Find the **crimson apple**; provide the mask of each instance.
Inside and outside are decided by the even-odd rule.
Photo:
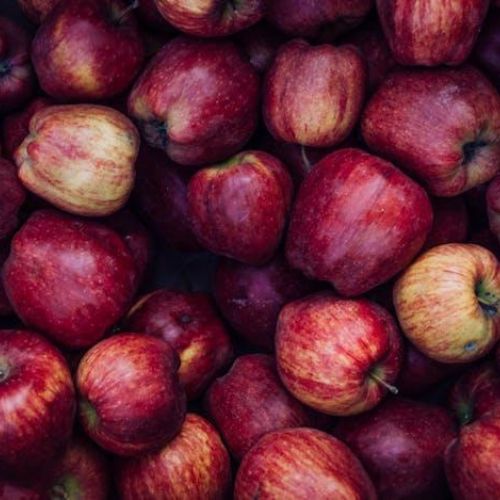
[[[138,122],[146,141],[154,147],[165,150],[172,160],[182,165],[197,165],[220,161],[239,151],[256,129],[259,92],[259,79],[254,69],[232,42],[200,40],[181,36],[169,41],[153,59],[134,86],[128,100],[129,113]]]
[[[386,157],[422,180],[433,194],[440,196],[455,196],[489,180],[497,173],[500,163],[500,97],[490,82],[477,70],[469,65],[456,69],[420,69],[402,70],[392,73],[380,86],[365,108],[361,123],[363,138],[372,150]]]
[[[50,210],[41,210],[33,213],[12,240],[10,255],[3,267],[3,281],[7,295],[15,311],[24,322],[42,331],[61,344],[71,348],[89,347],[103,337],[106,332],[126,311],[135,291],[134,285],[137,280],[134,260],[124,240],[116,233],[101,223],[89,221]]]
[[[83,101],[104,99],[119,94],[128,87],[141,67],[144,57],[144,50],[141,38],[131,11],[138,2],[126,6],[125,0],[66,0],[58,3],[45,19],[34,37],[32,48],[32,61],[42,89],[49,95],[59,100]]]
[[[489,223],[489,226],[492,232],[497,238],[500,242],[500,176],[497,176],[489,183],[488,188],[486,193],[487,211]]]
[[[7,160],[0,158],[0,240],[10,235],[18,227],[18,213],[26,198],[26,193],[17,176],[17,172],[15,166]]]
[[[184,420],[186,409],[185,395],[178,379],[179,358],[173,348],[166,342],[150,336],[127,333],[120,333],[99,342],[86,353],[79,364],[76,376],[76,384],[79,396],[79,409],[80,419],[86,433],[103,448],[117,455],[130,456],[152,451],[160,448],[175,436],[180,429]]]
[[[485,72],[492,80],[499,89],[500,85],[500,9],[491,9],[483,25],[474,50],[474,60]]]
[[[361,294],[386,281],[407,266],[421,248],[430,230],[432,221],[432,209],[425,191],[417,184],[388,162],[358,149],[343,149],[332,153],[316,164],[301,186],[292,213],[286,246],[286,255],[290,264],[311,278],[328,281],[343,295],[350,296]]]
[[[17,2],[26,16],[35,24],[40,24],[60,0],[17,0]]]

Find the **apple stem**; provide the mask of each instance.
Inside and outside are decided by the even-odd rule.
[[[116,24],[120,24],[124,18],[130,12],[135,9],[139,7],[139,0],[134,0],[131,4],[126,7],[123,11],[119,12],[115,19]]]
[[[53,486],[50,493],[50,499],[53,500],[66,500],[70,498],[64,487],[62,485],[56,484],[58,485]]]
[[[301,154],[302,160],[306,168],[307,172],[310,172],[312,168],[312,165],[307,156],[306,153],[304,145],[301,145]]]
[[[369,376],[374,380],[385,388],[390,392],[395,395],[399,394],[399,390],[394,386],[388,383],[381,378],[377,375],[373,373],[370,373]]]

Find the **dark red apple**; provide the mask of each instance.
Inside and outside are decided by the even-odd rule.
[[[334,430],[335,436],[343,440],[362,462],[374,483],[380,498],[386,500],[431,498],[436,499],[445,497],[446,483],[444,468],[444,453],[448,444],[457,436],[453,420],[446,410],[429,404],[409,400],[393,398],[385,401],[372,411],[358,416],[342,419]]]
[[[79,364],[76,376],[76,384],[79,395],[79,409],[80,419],[86,433],[103,448],[117,455],[130,456],[148,452],[161,448],[177,434],[184,420],[186,409],[185,395],[178,379],[179,357],[168,343],[150,336],[127,333],[120,333],[98,343],[86,353]]]
[[[32,60],[42,89],[48,94],[58,100],[86,101],[104,99],[119,94],[127,88],[138,72],[144,59],[144,47],[131,11],[138,3],[128,4],[123,0],[66,0],[59,3],[44,20],[33,41],[32,52]]]
[[[203,293],[193,293],[161,289],[142,297],[130,310],[125,320],[125,328],[129,330],[150,335],[161,338],[169,343],[176,351],[180,358],[179,379],[185,389],[188,399],[195,399],[200,395],[218,372],[230,362],[233,356],[233,350],[231,340],[223,324],[217,314],[208,295]]]
[[[483,25],[474,50],[474,60],[485,72],[499,88],[500,84],[500,9],[491,9]]]
[[[139,498],[158,499],[221,500],[228,497],[231,486],[231,469],[230,458],[218,433],[204,418],[192,413],[188,413],[179,434],[159,451],[136,458],[120,459],[115,466],[115,478],[120,497],[124,500],[135,500]]]
[[[38,488],[37,486],[27,485],[22,486],[16,483],[13,483],[9,481],[5,481],[0,478],[0,500],[45,500],[43,496],[43,488]]]
[[[17,0],[17,2],[26,16],[35,24],[40,24],[43,20],[55,6],[61,0]]]
[[[40,478],[50,466],[69,441],[72,431],[75,412],[75,396],[73,384],[67,364],[59,351],[39,335],[30,331],[20,330],[1,330],[0,335],[0,476],[9,480],[22,476]]]
[[[257,151],[244,151],[224,163],[200,170],[190,179],[188,187],[188,209],[194,233],[202,245],[213,253],[226,256],[245,263],[255,265],[264,264],[272,258],[280,244],[291,202],[293,188],[291,179],[285,167],[279,160],[265,152]]]
[[[287,240],[286,255],[290,264],[311,278],[328,281],[343,295],[350,296],[362,294],[386,281],[407,266],[421,248],[430,230],[432,222],[432,209],[425,191],[417,184],[388,162],[358,149],[341,149],[327,156],[317,164],[301,185],[292,214]]]
[[[126,311],[135,291],[134,285],[137,280],[134,260],[124,240],[115,232],[102,224],[70,216],[51,210],[39,210],[32,215],[15,236],[12,242],[10,255],[3,267],[3,282],[9,299],[18,316],[26,323],[44,332],[59,343],[71,348],[87,347],[96,343],[121,317]]]
[[[9,315],[14,312],[11,306],[4,289],[3,283],[0,279],[0,317]],[[0,244],[0,274],[2,270],[5,262],[9,254],[9,245],[5,244]]]
[[[10,235],[18,227],[18,213],[26,198],[26,192],[17,175],[17,171],[14,165],[8,161],[0,158],[0,240]]]
[[[489,226],[491,231],[497,238],[500,242],[500,175],[492,180],[489,184],[486,193],[487,212],[488,216]]]

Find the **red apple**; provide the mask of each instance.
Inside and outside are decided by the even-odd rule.
[[[0,335],[0,476],[9,480],[23,476],[41,477],[47,468],[68,443],[72,430],[75,411],[75,397],[73,384],[69,370],[63,357],[57,349],[40,336],[30,331],[18,330],[1,330]]]
[[[134,86],[128,100],[129,112],[139,123],[146,141],[154,147],[165,150],[172,160],[183,165],[197,165],[220,161],[239,151],[252,135],[256,127],[259,92],[259,79],[254,69],[231,41],[204,41],[180,36],[172,40],[155,56]]]
[[[15,166],[7,160],[0,158],[0,240],[10,235],[18,227],[18,213],[26,198],[26,193],[17,176],[17,172]]]
[[[194,233],[203,246],[214,253],[226,256],[248,264],[258,265],[268,262],[275,253],[281,240],[291,202],[293,188],[291,179],[284,165],[276,158],[264,152],[258,151],[244,151],[224,163],[200,170],[190,179],[188,187],[188,208]]]
[[[489,81],[477,70],[469,65],[458,69],[416,69],[394,72],[384,81],[365,108],[361,124],[363,137],[371,149],[393,161],[425,182],[432,193],[438,196],[455,196],[491,179],[498,172],[500,161],[500,97]]]
[[[40,24],[43,20],[50,12],[60,0],[17,0],[17,2],[21,8],[24,13],[33,23]]]
[[[188,399],[195,399],[200,395],[218,372],[230,362],[233,356],[232,343],[207,294],[199,293],[178,292],[165,289],[161,289],[142,297],[130,310],[125,320],[125,326],[128,330],[146,334],[161,338],[169,343],[176,351],[180,358],[179,377],[181,383],[185,389]]]
[[[287,240],[286,255],[290,264],[311,278],[328,281],[343,295],[350,296],[361,294],[386,281],[406,267],[423,245],[432,224],[432,210],[425,191],[391,164],[379,158],[357,149],[343,149],[330,154],[318,163],[301,185],[292,214]]]
[[[500,336],[500,268],[494,255],[483,247],[471,244],[455,244],[451,243],[435,247],[420,256],[412,265],[408,267],[396,283],[394,290],[394,303],[401,328],[415,347],[434,360],[446,363],[456,363],[472,361],[480,358],[490,351]]]
[[[352,130],[359,116],[364,97],[366,73],[365,66],[359,51],[350,46],[335,47],[328,45],[311,46],[305,40],[292,40],[281,47],[267,75],[263,93],[263,112],[266,125],[274,137],[280,140],[306,146],[329,147],[338,144],[344,140]]]
[[[13,483],[9,481],[5,481],[0,478],[0,500],[44,500],[43,493],[42,494],[43,489],[36,486],[28,485],[24,485],[22,486],[16,483]]]
[[[179,383],[177,373],[180,358],[169,344],[159,339],[148,336],[129,333],[121,333],[99,342],[86,353],[79,364],[76,376],[76,385],[78,390],[80,419],[86,433],[103,448],[117,455],[130,456],[152,451],[160,448],[173,438],[181,428],[186,412],[185,394]]]
[[[231,485],[231,468],[229,456],[219,435],[212,425],[198,415],[189,412],[178,435],[159,451],[141,457],[121,459],[117,462],[115,478],[120,497],[124,500],[135,500],[139,498],[161,499],[220,500],[227,498]]]
[[[377,406],[388,390],[397,393],[397,389],[390,385],[396,380],[402,360],[402,343],[395,321],[386,310],[374,303],[364,299],[354,300],[342,300],[329,293],[323,293],[310,296],[287,304],[280,312],[276,335],[276,357],[279,374],[285,386],[298,400],[323,413],[340,416],[357,414]]]
[[[474,51],[474,57],[475,61],[485,72],[492,80],[499,89],[500,85],[500,10],[496,9],[491,9],[481,30]]]
[[[134,286],[137,280],[134,260],[124,240],[116,233],[103,224],[73,217],[51,210],[41,210],[34,213],[15,236],[12,242],[10,255],[3,267],[3,282],[9,299],[18,316],[26,323],[44,332],[59,343],[71,348],[89,347],[98,341],[106,332],[125,313],[135,291]]]
[[[218,306],[225,318],[240,336],[251,345],[269,351],[274,350],[274,338],[279,312],[285,304],[301,297],[315,290],[316,285],[298,272],[290,267],[282,256],[278,254],[274,259],[264,266],[251,266],[228,259],[219,259],[213,287],[215,297]]]
[[[13,310],[8,299],[4,288],[3,283],[0,279],[0,316],[7,316],[13,313]],[[0,244],[0,274],[2,270],[5,262],[9,254],[9,246],[5,244]]]
[[[497,238],[500,242],[500,176],[497,176],[489,183],[488,188],[486,193],[487,211],[488,214],[489,226],[492,232]]]
[[[446,491],[446,482],[444,468],[444,453],[448,445],[456,435],[454,423],[448,412],[438,406],[402,399],[391,399],[383,402],[373,411],[357,416],[344,419],[335,427],[334,434],[345,442],[360,460],[373,480],[380,498],[389,500],[404,499],[443,498]]]
[[[133,187],[135,173],[134,166],[139,148],[139,136],[137,130],[128,118],[114,109],[102,106],[80,104],[78,105],[51,106],[38,111],[30,121],[30,133],[15,152],[15,158],[19,171],[19,178],[28,189],[57,207],[71,213],[89,216],[103,216],[115,212],[125,204]]]
[[[356,456],[339,440],[321,431],[305,428],[297,428],[277,431],[265,435],[244,457],[237,474],[234,495],[235,500],[250,500],[263,497],[267,500],[302,499],[330,500],[334,498],[373,500],[377,498],[373,484]]]
[[[33,41],[32,52],[33,64],[42,88],[49,95],[59,100],[88,101],[108,98],[125,91],[141,67],[144,57],[143,43],[131,12],[138,2],[129,5],[123,0],[66,0],[59,3],[44,20]]]

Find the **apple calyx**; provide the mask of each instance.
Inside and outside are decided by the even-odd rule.
[[[165,149],[168,143],[168,128],[166,123],[162,121],[158,120],[152,120],[143,122],[143,131],[147,142],[153,146],[160,149]]]
[[[60,477],[50,490],[49,495],[49,500],[70,500],[80,498],[82,498],[79,484],[76,478],[70,475]]]
[[[496,316],[498,313],[498,309],[500,305],[500,297],[493,293],[487,290],[483,282],[479,282],[476,286],[475,293],[480,306],[483,311],[487,316],[492,317]]]
[[[0,62],[0,78],[2,78],[10,74],[12,70],[12,65],[11,61],[7,60],[5,60]]]
[[[93,429],[98,426],[99,421],[99,417],[96,410],[91,403],[87,400],[81,400],[79,404],[80,406],[80,411],[87,424],[89,428]]]
[[[474,416],[473,413],[473,406],[472,402],[467,403],[466,401],[462,401],[458,406],[457,411],[456,409],[457,414],[457,418],[460,426],[464,426],[468,424],[472,421]]]
[[[382,379],[376,372],[376,369],[373,370],[369,372],[369,377],[382,386],[390,392],[396,396],[399,392],[398,388]]]
[[[466,165],[470,163],[474,160],[477,155],[478,151],[489,144],[487,141],[486,141],[479,138],[474,141],[468,142],[463,145],[462,148],[463,155],[462,164]]]
[[[124,8],[122,8],[114,3],[111,7],[110,18],[113,25],[119,25],[127,19],[125,19],[130,12],[139,7],[139,0],[134,0]]]
[[[0,357],[0,383],[1,383],[7,380],[10,374],[10,367],[8,363],[7,364],[7,360],[2,357]]]

